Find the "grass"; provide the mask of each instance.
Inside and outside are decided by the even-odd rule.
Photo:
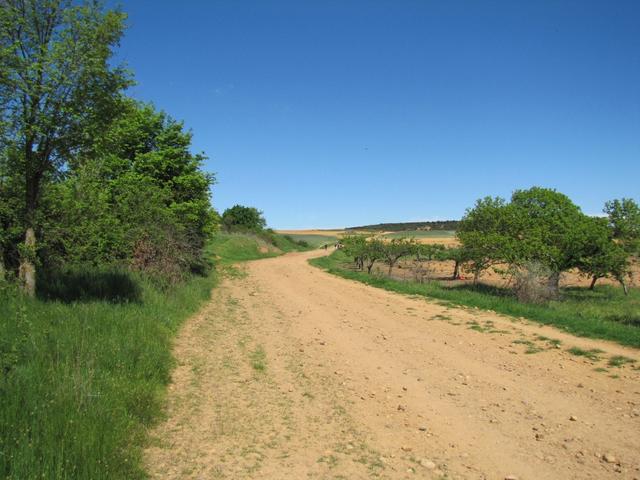
[[[161,417],[165,391],[174,362],[171,355],[172,339],[180,325],[206,301],[222,270],[228,270],[231,263],[277,255],[280,250],[301,247],[286,240],[277,239],[282,247],[265,253],[259,249],[266,241],[252,235],[216,235],[208,247],[209,253],[216,257],[217,268],[207,276],[195,276],[169,290],[160,290],[151,282],[125,271],[70,271],[56,277],[41,277],[40,298],[31,300],[17,294],[13,287],[0,284],[0,479],[139,479],[146,478],[142,465],[142,452],[148,428]],[[257,371],[266,368],[265,352],[258,348],[253,354],[253,364]]]
[[[146,429],[161,413],[163,396],[173,362],[170,351],[171,339],[182,321],[196,310],[208,297],[217,277],[195,277],[170,292],[162,292],[141,279],[134,279],[140,287],[139,302],[114,302],[95,300],[74,303],[25,299],[7,287],[0,294],[0,359],[2,371],[0,381],[0,475],[4,478],[85,478],[100,479],[123,478],[145,478],[141,466],[141,451]]]
[[[288,234],[283,237],[288,237],[297,242],[305,242],[311,246],[311,247],[318,248],[326,244],[331,245],[335,244],[337,240],[337,236],[325,235],[301,234]]]
[[[251,363],[252,367],[258,372],[262,372],[266,371],[267,366],[266,353],[262,346],[258,346],[250,355]]]
[[[612,367],[621,367],[624,365],[628,364],[632,364],[636,362],[636,360],[625,356],[617,355],[612,357],[608,360],[608,365]]]
[[[521,303],[508,290],[484,285],[464,285],[449,287],[437,282],[421,283],[397,280],[353,270],[350,261],[341,250],[329,256],[310,260],[310,263],[342,277],[362,282],[369,285],[409,295],[418,295],[445,301],[447,305],[455,305],[473,307],[485,310],[490,310],[515,317],[521,317],[544,324],[552,325],[578,336],[611,340],[624,345],[640,348],[640,289],[630,289],[629,296],[624,296],[621,289],[605,285],[597,287],[593,292],[583,288],[563,289],[563,299],[543,305],[537,305]]]

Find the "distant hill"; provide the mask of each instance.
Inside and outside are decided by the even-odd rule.
[[[382,231],[395,232],[406,231],[423,230],[446,231],[456,231],[459,221],[457,220],[445,220],[443,221],[408,222],[400,223],[384,223],[346,228],[345,230],[361,230]]]

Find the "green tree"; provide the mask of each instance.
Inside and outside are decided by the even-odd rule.
[[[415,240],[403,238],[395,238],[386,242],[382,242],[382,255],[389,267],[387,271],[390,276],[393,268],[399,259],[415,252],[416,246]]]
[[[263,216],[262,212],[253,207],[248,207],[240,205],[234,205],[234,206],[225,210],[222,215],[221,220],[222,225],[228,232],[237,231],[252,231],[256,232],[264,229],[266,225],[266,221]]]
[[[171,281],[177,280],[189,270],[202,270],[204,243],[217,224],[217,215],[210,205],[210,190],[215,178],[202,170],[204,156],[190,153],[191,134],[184,131],[182,124],[150,106],[122,98],[119,115],[95,142],[88,147],[92,159],[84,159],[85,153],[77,156],[63,181],[51,183],[43,196],[43,204],[48,212],[42,246],[47,262],[99,265],[119,263],[139,269]]]
[[[629,254],[637,256],[640,255],[640,208],[634,200],[629,198],[624,198],[610,201],[605,204],[604,213],[607,214],[610,227],[613,232],[613,236],[623,247]]]
[[[608,277],[613,277],[623,286],[624,292],[629,293],[625,279],[629,274],[628,254],[620,243],[614,240],[614,230],[609,227],[607,218],[586,217],[584,221],[584,230],[587,236],[583,253],[577,266],[582,273],[592,278],[590,289],[593,290],[598,279]]]
[[[19,273],[25,293],[35,296],[35,280],[36,236],[38,229],[37,211],[44,185],[60,175],[67,160],[90,139],[93,133],[101,131],[114,115],[118,93],[129,84],[128,75],[120,68],[113,68],[109,62],[123,32],[125,15],[117,11],[104,11],[98,1],[88,1],[79,5],[67,0],[0,0],[0,124],[4,125],[4,142],[12,145],[20,154],[13,159],[15,169],[21,172],[24,184],[24,243],[22,247]]]
[[[473,273],[474,283],[477,283],[482,273],[489,268],[500,263],[514,263],[516,258],[515,251],[515,245],[518,241],[510,235],[513,228],[511,214],[504,199],[500,198],[486,197],[477,201],[473,208],[468,209],[459,224],[456,233],[458,239],[461,243],[468,269]]]

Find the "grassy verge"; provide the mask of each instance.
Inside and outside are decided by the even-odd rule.
[[[172,366],[171,341],[180,324],[207,300],[221,270],[233,262],[277,255],[280,250],[299,248],[297,244],[281,240],[278,250],[262,251],[264,241],[248,235],[217,235],[208,247],[216,257],[219,268],[206,277],[195,277],[169,291],[158,290],[151,283],[124,271],[90,272],[46,280],[45,297],[57,296],[58,301],[30,300],[19,295],[11,286],[0,287],[0,477],[11,479],[130,479],[145,478],[141,460],[146,429],[161,416],[164,394]],[[72,291],[83,294],[79,296],[58,295]]]
[[[89,478],[94,479],[145,478],[141,466],[141,449],[146,427],[161,414],[162,398],[172,364],[170,349],[172,337],[182,320],[194,312],[208,297],[216,277],[195,277],[170,292],[162,292],[140,279],[135,279],[140,289],[140,300],[133,302],[113,303],[105,300],[70,303],[26,299],[7,287],[0,294],[0,360],[2,369],[0,381],[0,475],[4,478]]]
[[[640,348],[640,290],[633,288],[626,298],[618,287],[600,286],[593,292],[583,288],[564,289],[562,299],[543,305],[522,304],[513,297],[508,290],[480,285],[476,287],[465,285],[454,287],[448,287],[436,282],[425,283],[407,282],[368,274],[353,270],[343,252],[339,251],[329,256],[310,260],[310,263],[342,277],[359,281],[377,287],[400,293],[419,295],[446,301],[452,304],[490,310],[517,317],[522,317],[545,324],[552,325],[579,336],[611,340],[624,345]]]
[[[222,263],[232,263],[271,257],[277,256],[284,252],[307,250],[310,246],[298,243],[295,239],[290,239],[285,236],[266,231],[259,234],[247,233],[219,233],[215,235],[209,244],[208,249],[210,253]]]

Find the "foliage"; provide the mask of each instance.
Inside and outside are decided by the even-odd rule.
[[[111,66],[112,51],[119,41],[124,28],[124,15],[116,10],[103,12],[98,2],[86,2],[78,5],[64,0],[3,0],[0,11],[0,115],[3,155],[12,173],[20,179],[23,191],[22,226],[33,239],[33,230],[40,226],[37,215],[43,189],[49,183],[62,174],[71,157],[108,124],[115,114],[119,92],[131,82],[123,69]],[[29,257],[21,260],[27,267],[20,272],[34,271],[35,266]],[[26,285],[35,287],[35,283],[24,280]],[[36,294],[32,288],[27,288],[29,294]]]
[[[240,205],[234,205],[234,206],[225,210],[221,218],[221,223],[227,232],[258,232],[265,228],[266,222],[261,211],[253,207],[248,207]]]
[[[554,190],[536,187],[526,190],[518,190],[514,192],[509,203],[499,198],[486,198],[479,200],[473,208],[468,210],[460,223],[457,233],[468,269],[472,271],[476,282],[485,269],[499,265],[506,265],[508,271],[514,275],[519,274],[529,266],[535,264],[548,271],[548,286],[557,294],[559,290],[559,279],[562,272],[576,268],[596,279],[610,275],[620,281],[626,293],[627,288],[624,278],[628,273],[628,255],[634,248],[621,249],[625,244],[622,238],[616,239],[615,223],[621,226],[619,231],[634,232],[634,203],[627,201],[623,210],[621,202],[610,202],[606,211],[614,211],[616,216],[609,219],[609,228],[604,221],[586,216],[568,197]],[[626,233],[624,238],[633,239],[634,233]],[[635,245],[632,239],[626,245]]]
[[[614,238],[619,241],[626,251],[632,255],[640,256],[640,206],[632,199],[624,198],[610,201],[605,204],[604,213],[607,214],[610,227],[612,229]]]

